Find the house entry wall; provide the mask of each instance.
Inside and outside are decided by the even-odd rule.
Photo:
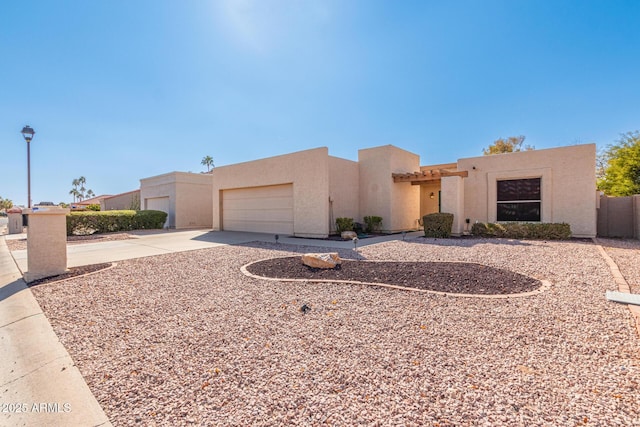
[[[224,230],[233,231],[242,231],[285,234],[291,236],[294,232],[294,217],[293,184],[267,186],[222,190],[222,221]]]

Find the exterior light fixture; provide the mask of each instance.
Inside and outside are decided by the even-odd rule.
[[[359,238],[355,237],[352,239],[354,246],[354,250],[358,251],[357,250],[357,247],[358,239]]]
[[[27,125],[28,126],[24,126],[21,132],[27,144],[27,163],[28,185],[28,208],[31,208],[31,195],[30,172],[30,143],[32,140],[35,133],[34,129]]]
[[[431,198],[429,199],[434,199],[435,195],[434,192],[431,192],[429,196]]]

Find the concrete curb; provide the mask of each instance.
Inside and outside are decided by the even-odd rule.
[[[0,416],[0,424],[16,426],[71,426],[75,425],[98,426],[111,426],[108,418],[90,390],[66,349],[59,340],[42,310],[24,281],[6,245],[4,237],[0,237],[0,358],[3,362],[0,366],[0,401],[2,405]]]
[[[607,254],[605,249],[599,244],[594,237],[593,242],[598,248],[602,256],[608,265],[615,281],[618,286],[618,292],[631,293],[629,285],[613,259]],[[640,306],[630,304],[626,304],[632,316],[632,319],[638,336],[640,337]]]

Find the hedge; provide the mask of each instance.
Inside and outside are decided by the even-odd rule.
[[[67,235],[82,235],[98,233],[104,233],[145,229],[162,229],[167,217],[167,213],[161,211],[149,210],[138,211],[130,210],[114,210],[112,211],[90,211],[72,212],[66,217],[67,227]]]
[[[570,225],[566,223],[522,223],[515,222],[511,223],[476,223],[472,226],[471,235],[482,237],[501,237],[515,239],[561,240],[565,240],[571,238],[571,232]]]
[[[370,233],[379,232],[382,224],[383,218],[379,216],[366,216],[363,218],[366,225],[365,232]]]
[[[442,238],[446,238],[450,237],[452,229],[454,215],[449,213],[434,213],[423,216],[424,237]]]
[[[353,218],[352,218],[338,217],[340,218],[336,218],[336,225],[337,231],[338,233],[342,233],[344,231],[353,231],[354,229],[354,222]]]

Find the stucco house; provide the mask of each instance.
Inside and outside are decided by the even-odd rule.
[[[358,162],[330,156],[326,147],[318,148],[215,168],[210,174],[190,174],[175,172],[141,180],[141,201],[143,209],[159,209],[169,212],[168,227],[210,227],[214,230],[230,230],[274,233],[308,237],[325,237],[334,231],[336,217],[350,217],[361,223],[364,216],[375,215],[383,218],[382,231],[390,233],[418,229],[422,215],[434,212],[454,213],[453,234],[463,234],[474,222],[523,221],[569,223],[575,237],[594,237],[596,232],[595,144],[564,147],[461,159],[454,163],[422,166],[418,155],[391,145],[358,150]]]
[[[140,191],[139,189],[103,198],[100,202],[101,209],[102,211],[109,210],[117,210],[136,209],[140,207]]]
[[[181,229],[188,228],[212,228],[212,174],[198,174],[182,172],[171,172],[162,175],[146,178],[140,180],[140,208],[144,210],[159,210],[169,213],[164,227]]]

